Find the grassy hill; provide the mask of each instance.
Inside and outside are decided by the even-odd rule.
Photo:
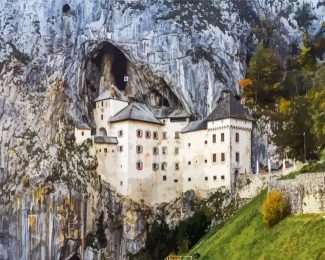
[[[222,228],[212,230],[194,246],[188,255],[193,255],[197,252],[201,255],[199,260],[218,259],[299,259],[325,259],[325,214],[307,214],[296,216],[289,216],[271,229],[268,228],[264,225],[260,211],[261,206],[266,196],[266,192],[262,192],[258,197],[244,207],[229,221]]]

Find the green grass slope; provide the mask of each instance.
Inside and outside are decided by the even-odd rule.
[[[194,255],[195,251],[201,255],[199,260],[234,259],[315,259],[325,259],[325,214],[307,214],[296,216],[290,216],[283,220],[277,225],[270,229],[264,225],[260,211],[261,206],[266,196],[266,192],[263,192],[252,201],[241,209],[238,213],[221,228],[212,230],[195,245],[187,255]]]

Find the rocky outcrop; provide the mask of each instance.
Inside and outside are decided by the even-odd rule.
[[[70,1],[58,0],[5,0],[0,2],[0,215],[0,258],[44,259],[48,257],[64,259],[74,252],[80,252],[83,240],[88,259],[102,255],[124,258],[128,252],[137,252],[144,244],[146,234],[145,229],[153,215],[145,205],[139,205],[119,196],[100,180],[96,173],[96,157],[87,144],[75,146],[72,135],[73,123],[82,122],[92,125],[92,101],[107,84],[114,83],[130,97],[150,104],[184,108],[198,117],[206,115],[212,108],[221,90],[227,87],[237,91],[237,80],[242,78],[246,69],[246,63],[257,41],[251,30],[263,14],[270,15],[282,25],[271,41],[273,47],[289,46],[297,30],[292,16],[298,1],[280,0],[220,1],[116,0]],[[181,215],[179,208],[182,203],[176,203],[174,208],[167,206],[170,222],[175,223]],[[325,6],[313,0],[315,11],[321,22]],[[124,81],[124,76],[128,76],[128,82]]]

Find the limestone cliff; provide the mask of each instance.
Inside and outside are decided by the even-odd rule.
[[[107,256],[125,258],[128,252],[136,252],[144,246],[146,226],[151,223],[153,213],[144,205],[139,205],[117,194],[96,175],[96,157],[89,145],[75,146],[72,133],[73,123],[82,122],[92,125],[92,102],[105,87],[113,83],[129,96],[153,105],[164,105],[172,107],[183,107],[200,118],[213,108],[214,102],[223,88],[230,88],[237,92],[237,80],[242,78],[246,69],[246,64],[257,41],[251,29],[260,21],[261,16],[268,15],[278,22],[281,29],[274,36],[271,43],[275,48],[283,47],[283,55],[290,51],[290,43],[296,39],[297,26],[292,16],[299,2],[295,0],[250,0],[245,1],[233,0],[172,1],[166,0],[94,0],[90,1],[72,0],[2,0],[0,4],[0,209],[0,258],[9,259],[64,259],[84,246],[88,248],[86,258],[93,259],[91,248],[97,249],[96,257],[100,257],[101,252]],[[324,1],[312,0],[313,6],[320,22],[324,18]],[[180,219],[181,202],[172,211],[172,222]],[[128,75],[128,82],[123,78]]]

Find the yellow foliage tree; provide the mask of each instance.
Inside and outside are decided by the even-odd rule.
[[[290,111],[291,105],[291,101],[289,100],[284,99],[286,98],[281,97],[279,100],[279,109],[280,113],[284,114],[288,114]]]
[[[263,203],[262,208],[262,213],[264,222],[270,227],[274,226],[276,224],[282,219],[285,217],[286,213],[286,207],[287,209],[286,201],[281,191],[276,190],[268,193],[266,201]]]
[[[239,81],[239,86],[244,89],[248,87],[252,86],[252,80],[250,79],[244,79]]]

